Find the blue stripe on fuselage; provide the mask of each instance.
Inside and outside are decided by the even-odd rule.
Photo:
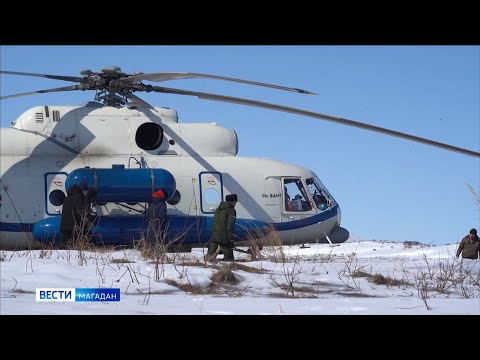
[[[0,222],[0,233],[1,231],[10,232],[31,232],[34,224],[14,223],[10,223]]]
[[[302,219],[281,223],[274,223],[273,225],[277,231],[281,231],[290,230],[301,228],[315,224],[324,221],[333,217],[337,215],[338,204],[330,209],[316,215],[307,217]]]
[[[147,225],[143,216],[119,216],[115,217],[103,216],[97,218],[93,234],[95,243],[116,244],[126,244],[131,243],[133,239],[139,239],[141,234],[146,232]],[[175,216],[168,216],[169,223],[168,228],[168,242],[177,239],[185,244],[202,244],[207,242],[211,236],[213,217]],[[301,219],[283,223],[268,223],[256,220],[237,218],[235,226],[235,235],[240,239],[246,239],[257,231],[265,230],[272,227],[278,231],[293,230],[313,225],[333,217],[337,215],[338,205],[319,214]],[[60,217],[53,216],[39,221],[35,232],[40,233],[38,226],[45,223],[45,233],[36,237],[46,239],[58,238],[58,232]],[[8,223],[0,222],[0,231],[11,232],[32,232],[34,224]]]

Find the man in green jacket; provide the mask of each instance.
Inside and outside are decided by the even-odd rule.
[[[477,234],[477,229],[471,229],[468,235],[463,238],[459,246],[456,254],[457,258],[462,254],[462,258],[469,259],[477,259],[480,249],[480,240]]]
[[[234,261],[233,251],[234,245],[234,229],[236,217],[236,213],[235,206],[238,200],[237,195],[235,194],[226,195],[225,201],[221,202],[214,214],[212,228],[212,236],[210,240],[206,261],[213,261],[216,257],[220,249],[224,255],[223,261]]]

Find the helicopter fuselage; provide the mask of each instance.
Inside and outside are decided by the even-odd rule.
[[[248,241],[258,230],[275,229],[284,244],[299,244],[307,242],[342,242],[348,239],[348,231],[342,228],[340,207],[316,175],[308,169],[273,159],[238,157],[238,137],[235,132],[213,123],[178,123],[177,111],[166,108],[118,108],[91,102],[81,106],[38,106],[27,111],[12,123],[12,127],[1,129],[0,244],[1,248],[25,248],[56,237],[67,187],[82,180],[98,190],[95,208],[98,220],[92,233],[96,242],[108,244],[127,244],[141,238],[146,226],[142,217],[153,189],[160,186],[168,187],[168,240],[181,242],[189,247],[202,247],[210,238],[213,213],[226,194],[236,193],[239,197],[235,235],[239,244]],[[321,194],[327,203],[322,205],[317,199]]]

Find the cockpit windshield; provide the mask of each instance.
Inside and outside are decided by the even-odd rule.
[[[297,212],[308,211],[312,210],[312,206],[310,202],[306,191],[301,179],[297,178],[285,178],[284,181],[284,189],[285,211],[293,211]]]
[[[308,190],[315,203],[316,207],[322,211],[328,209],[332,205],[332,201],[327,191],[323,187],[319,179],[315,177],[316,178],[310,178],[306,179],[306,182]]]

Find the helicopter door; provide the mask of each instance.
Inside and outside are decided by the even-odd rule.
[[[303,182],[300,178],[282,178],[283,185],[282,210],[282,222],[288,222],[302,219],[314,215],[315,211],[312,206],[311,202]]]
[[[272,177],[267,177],[265,180],[265,186],[262,195],[264,202],[265,207],[265,211],[270,217],[272,222],[281,222],[281,211],[283,200],[282,202],[281,179]]]
[[[223,199],[223,194],[222,177],[221,173],[217,172],[200,172],[199,175],[200,199],[200,204],[202,213],[213,214],[220,203]]]
[[[45,209],[47,215],[60,215],[62,208],[64,200],[66,196],[65,182],[68,174],[63,172],[50,172],[45,174],[45,183],[46,211]]]

